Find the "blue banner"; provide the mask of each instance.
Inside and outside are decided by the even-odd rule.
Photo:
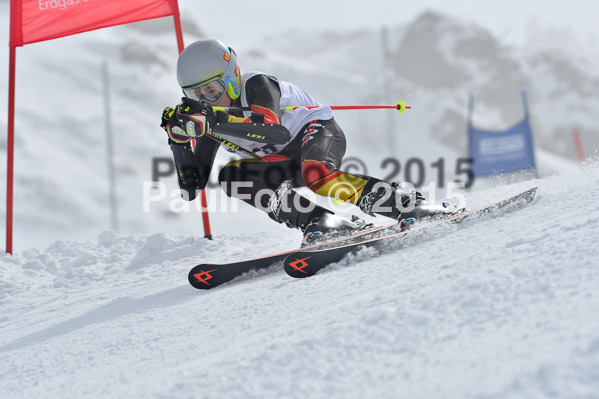
[[[473,159],[473,171],[476,177],[480,177],[512,172],[529,169],[536,169],[534,155],[532,134],[528,118],[524,120],[512,127],[504,131],[488,131],[476,129],[470,126],[468,129],[469,147],[469,157]]]

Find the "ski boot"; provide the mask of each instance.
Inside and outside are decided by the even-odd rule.
[[[364,193],[357,204],[364,213],[371,215],[377,214],[391,218],[400,221],[404,219],[411,219],[416,220],[444,218],[450,215],[461,213],[465,209],[457,208],[445,203],[441,206],[428,203],[422,195],[422,194],[414,190],[409,194],[398,191],[398,183],[389,184],[375,178],[371,178],[366,185],[363,191]]]
[[[463,208],[460,208],[454,205],[444,202],[440,205],[430,204],[424,200],[420,200],[416,204],[411,211],[405,211],[400,218],[410,218],[418,220],[438,220],[462,213],[467,209]]]
[[[304,235],[302,242],[302,247],[346,235],[351,235],[353,231],[357,231],[372,226],[361,220],[357,219],[351,221],[345,218],[336,215],[331,211],[312,202],[299,194],[293,190],[292,181],[285,181],[277,188],[271,197],[269,203],[268,215],[274,220],[280,223],[284,223],[287,227],[300,229]]]
[[[357,232],[372,228],[374,225],[352,215],[352,220],[347,219],[336,215],[328,210],[324,212],[313,216],[309,223],[303,231],[304,235],[301,246],[302,248],[309,245],[314,245],[318,243],[333,240],[351,235]]]

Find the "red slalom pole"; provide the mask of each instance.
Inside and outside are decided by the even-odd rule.
[[[8,127],[7,150],[7,164],[6,219],[6,253],[13,254],[13,197],[14,175],[14,133],[15,93],[15,76],[16,54],[16,46],[10,46],[9,63],[9,82],[8,105]]]

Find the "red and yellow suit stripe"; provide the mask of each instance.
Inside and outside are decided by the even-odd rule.
[[[302,177],[304,182],[308,188],[317,194],[324,196],[336,198],[355,204],[359,199],[367,181],[361,177],[338,171],[332,171],[327,168],[325,162],[305,159],[302,163]]]

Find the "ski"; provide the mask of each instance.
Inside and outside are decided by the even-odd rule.
[[[385,232],[374,237],[364,237],[357,241],[350,243],[343,242],[335,246],[324,248],[304,248],[287,255],[284,262],[284,268],[287,274],[293,277],[300,278],[311,276],[329,265],[340,261],[348,255],[355,253],[361,249],[369,247],[377,248],[377,255],[392,251],[419,241],[436,237],[443,233],[443,226],[448,226],[455,223],[462,223],[469,220],[477,219],[484,215],[490,214],[501,209],[508,211],[518,209],[534,199],[538,187],[534,187],[523,192],[493,204],[425,225],[398,232]]]
[[[383,236],[397,231],[401,227],[395,222],[390,224],[359,231],[354,234],[333,239],[313,245],[280,253],[270,255],[262,257],[223,264],[201,264],[194,267],[188,272],[188,280],[191,285],[198,289],[208,289],[213,288],[230,281],[235,278],[252,271],[264,270],[277,265],[281,266],[285,258],[290,255],[299,251],[313,249],[322,249],[357,242],[361,242],[365,240]]]
[[[354,242],[354,240],[360,240],[364,237],[372,237],[376,234],[382,234],[396,229],[397,223],[380,226],[357,232],[351,236],[347,236],[306,247],[283,252],[262,257],[223,264],[201,264],[194,267],[188,272],[188,281],[194,288],[201,289],[210,289],[218,286],[251,271],[265,270],[277,264],[281,264],[284,259],[289,255],[304,249],[309,249],[324,248],[335,245],[340,245]]]
[[[272,267],[279,266],[288,258],[299,253],[336,247],[343,247],[349,245],[363,243],[370,240],[374,240],[398,233],[399,228],[397,223],[393,223],[357,232],[352,235],[339,238],[309,246],[303,248],[295,249],[252,259],[226,263],[208,263],[200,264],[192,268],[188,274],[188,281],[194,288],[201,289],[210,289],[221,285],[247,273],[253,271],[265,270]]]

